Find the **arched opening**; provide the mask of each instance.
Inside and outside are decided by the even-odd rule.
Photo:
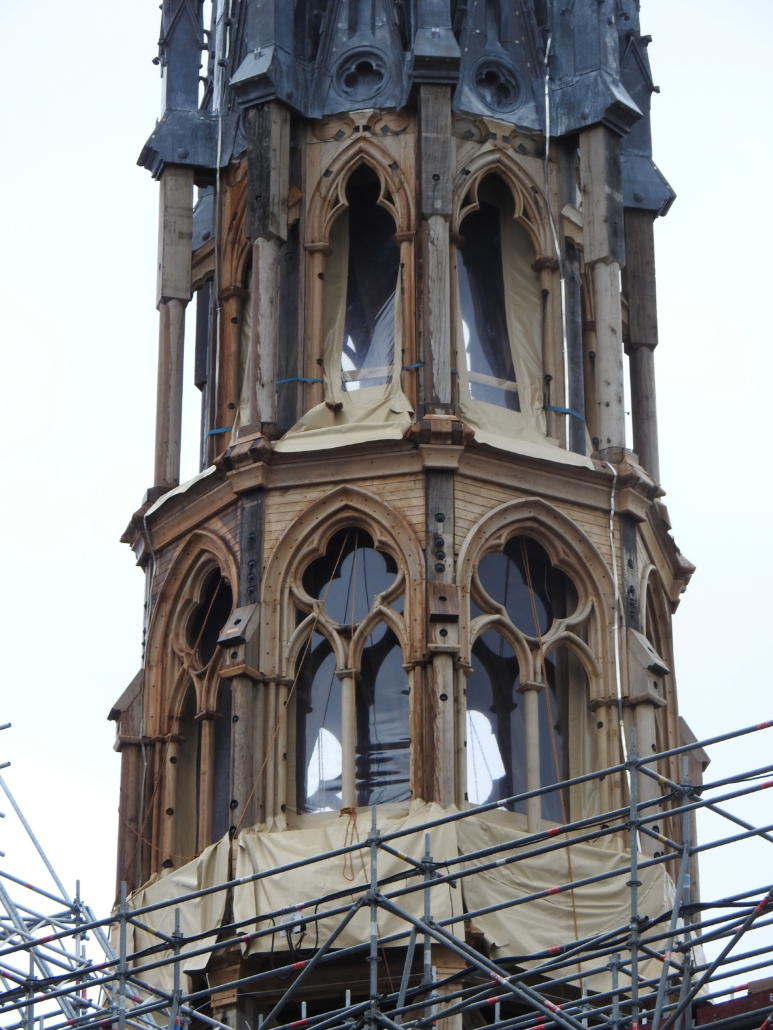
[[[336,675],[336,663],[331,644],[323,634],[314,633],[307,650],[302,651],[297,679],[295,752],[296,766],[296,810],[300,813],[308,813],[339,810],[342,806],[342,735],[341,685]]]
[[[201,594],[201,599],[191,615],[186,628],[187,645],[195,652],[201,668],[206,667],[215,655],[219,635],[229,616],[233,605],[233,596],[230,584],[222,575],[219,568],[215,568],[207,576]]]
[[[325,555],[310,563],[303,576],[303,586],[310,597],[324,602],[326,614],[335,623],[352,625],[360,622],[371,609],[376,595],[384,592],[391,586],[397,573],[396,562],[387,552],[376,550],[371,536],[363,529],[353,527],[340,530],[330,538]]]
[[[521,679],[518,660],[511,646],[502,634],[492,630],[478,637],[472,647],[472,672],[466,682],[467,716],[467,798],[473,804],[483,804],[526,792],[524,712],[521,695],[516,691]],[[511,810],[526,813],[525,803],[519,801]]]
[[[542,372],[542,317],[539,279],[532,266],[536,256],[529,234],[515,218],[515,206],[512,192],[502,179],[490,174],[477,186],[477,207],[463,217],[457,249],[457,274],[463,369],[471,400],[515,411],[529,411],[536,404],[542,405],[541,395],[534,396],[535,387],[539,389]]]
[[[525,635],[535,637],[546,634],[556,619],[563,619],[573,614],[577,605],[577,592],[571,580],[559,569],[553,566],[545,549],[535,540],[521,535],[509,539],[501,551],[485,555],[478,565],[478,579],[486,595],[487,609],[496,612],[498,608],[503,608],[511,622]],[[473,601],[471,607],[471,616],[482,614],[481,608]]]
[[[486,555],[479,561],[470,608],[471,618],[495,614],[502,622],[475,637],[471,650],[472,670],[466,682],[467,799],[474,804],[484,804],[558,784],[592,769],[595,740],[589,704],[589,683],[583,664],[571,648],[553,644],[562,630],[562,622],[575,614],[579,599],[573,580],[552,564],[548,553],[538,541],[524,536],[513,536],[500,551]],[[507,807],[520,814],[554,823],[565,823],[572,813],[587,811],[593,802],[586,790],[563,789],[541,795],[539,802],[513,801]],[[519,639],[530,652],[531,678],[523,676],[516,648]]]
[[[356,684],[356,792],[358,806],[410,800],[409,682],[403,664],[402,650],[393,631],[382,623],[371,635],[363,652],[359,678]]]
[[[331,236],[333,256],[326,265],[326,310],[336,317],[341,348],[341,388],[346,392],[391,383],[395,361],[396,305],[400,259],[399,248],[394,238],[396,228],[392,217],[378,202],[381,195],[381,184],[373,169],[363,164],[351,174],[346,187],[348,209],[339,216]]]
[[[339,653],[348,655],[343,669],[336,667],[336,650],[328,636],[316,630],[302,649],[296,665],[295,756],[296,811],[303,814],[410,799],[409,680],[403,666],[402,648],[394,631],[382,621],[376,624],[366,640],[358,662],[353,655],[353,641],[359,625],[371,611],[377,597],[393,587],[398,567],[390,554],[376,550],[371,537],[366,531],[353,527],[340,530],[329,541],[325,555],[311,562],[301,581],[309,597],[323,602],[323,612],[331,634],[338,636]],[[299,611],[299,623],[306,616]]]
[[[197,855],[201,751],[201,724],[195,718],[197,711],[195,687],[190,684],[185,695],[179,718],[178,733],[181,740],[176,755],[172,758],[176,765],[176,796],[174,810],[175,820],[176,852],[175,865],[182,864]]]

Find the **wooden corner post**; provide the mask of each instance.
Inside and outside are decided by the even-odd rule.
[[[249,109],[247,121],[247,190],[246,231],[253,248],[252,260],[251,299],[252,309],[250,351],[250,407],[249,424],[257,431],[262,423],[276,423],[276,373],[278,358],[280,267],[280,248],[287,238],[287,201],[289,186],[289,144],[290,122],[289,110],[277,100]]]
[[[658,435],[654,359],[654,350],[658,342],[654,241],[655,211],[625,209],[625,224],[626,267],[623,278],[629,306],[629,329],[627,347],[630,365],[633,445],[642,465],[656,482],[660,481]]]
[[[419,180],[421,232],[420,254],[422,263],[421,292],[422,298],[421,313],[422,357],[423,363],[421,411],[449,412],[452,399],[451,382],[451,321],[449,227],[452,210],[453,142],[451,127],[451,87],[444,85],[421,85],[419,97]]]
[[[157,302],[160,318],[154,486],[170,489],[179,484],[182,408],[184,330],[185,310],[191,295],[191,248],[192,244],[193,168],[166,165],[161,177],[160,190]]]
[[[621,156],[621,140],[603,125],[598,124],[580,133],[581,178],[583,201],[585,264],[591,271],[596,333],[595,390],[597,409],[595,422],[601,452],[624,449],[625,443],[622,321],[620,286],[620,271],[625,261]]]

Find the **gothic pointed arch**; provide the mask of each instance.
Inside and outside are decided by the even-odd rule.
[[[405,175],[391,153],[370,138],[364,137],[346,146],[331,162],[325,170],[310,200],[307,219],[308,248],[328,245],[332,223],[348,205],[346,197],[346,184],[353,171],[361,164],[367,165],[378,177],[381,187],[381,192],[378,203],[391,214],[395,222],[397,237],[415,233],[415,206],[411,189]]]
[[[348,528],[361,529],[370,536],[376,549],[388,552],[397,563],[398,573],[404,580],[405,602],[404,621],[411,626],[422,610],[421,586],[424,576],[424,557],[420,543],[414,531],[401,515],[374,494],[356,487],[341,486],[307,508],[287,530],[272,554],[267,566],[263,582],[264,642],[262,665],[266,674],[287,676],[291,657],[286,647],[295,633],[292,598],[302,592],[300,577],[313,560],[323,556],[330,540],[336,533]],[[418,658],[423,650],[423,636],[411,632],[408,652],[404,655],[407,662]]]
[[[541,259],[556,259],[552,239],[544,194],[544,186],[535,181],[516,159],[500,149],[482,151],[458,168],[455,177],[452,231],[463,234],[463,220],[466,215],[478,210],[479,206],[478,190],[483,180],[492,175],[496,175],[504,181],[512,194],[515,207],[514,216],[516,221],[528,234],[534,247],[537,261]]]
[[[606,563],[593,543],[577,524],[548,502],[538,498],[527,498],[505,503],[489,512],[468,534],[461,546],[458,562],[458,576],[463,599],[461,620],[463,628],[460,637],[467,662],[474,638],[470,639],[471,624],[467,624],[470,598],[480,586],[477,580],[479,563],[486,556],[502,550],[512,537],[526,537],[537,542],[545,550],[553,566],[567,576],[577,589],[577,600],[573,613],[557,621],[550,645],[570,646],[584,667],[591,687],[591,699],[600,697],[604,691],[605,671],[613,677],[614,657],[610,650],[609,641],[615,608],[613,579]],[[586,627],[587,641],[577,637],[576,629]]]

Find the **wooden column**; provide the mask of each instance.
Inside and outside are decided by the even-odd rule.
[[[542,341],[544,380],[544,403],[551,407],[564,407],[564,371],[562,359],[561,320],[561,298],[559,265],[554,257],[545,257],[537,260],[533,266],[539,275],[542,304]],[[549,410],[545,412],[548,436],[559,440],[563,447],[566,439],[565,421],[567,416],[557,411]]]
[[[163,865],[168,861],[174,864],[174,856],[177,851],[176,843],[176,821],[175,808],[177,801],[177,769],[179,750],[179,742],[178,738],[171,738],[166,751],[166,767],[164,773],[163,808],[164,812],[162,826],[161,856]]]
[[[611,763],[609,747],[609,724],[617,725],[617,711],[614,705],[614,701],[610,699],[610,703],[602,703],[594,708],[594,717],[596,721],[596,768],[601,769],[608,768]],[[599,812],[605,812],[611,809],[609,779],[606,777],[598,783],[599,797]]]
[[[450,86],[422,84],[419,93],[419,151],[422,282],[421,319],[423,373],[421,377],[423,410],[433,412],[449,411],[452,399],[451,372],[452,366],[449,233],[449,223],[452,211],[453,139],[451,128],[451,90]]]
[[[428,650],[433,658],[427,672],[428,708],[431,720],[432,776],[424,779],[432,789],[432,796],[427,798],[446,807],[457,801],[456,776],[456,680],[454,664],[459,652],[458,629],[458,607],[454,569],[454,471],[445,464],[458,462],[457,447],[437,444],[425,457],[426,477],[426,533]],[[425,421],[449,423],[449,436],[451,420],[430,415]]]
[[[355,757],[356,751],[356,717],[355,686],[357,671],[349,670],[339,670],[337,674],[341,681],[342,721],[342,736],[341,745],[343,758],[342,773],[342,808],[352,808],[357,806]]]
[[[524,703],[524,724],[526,775],[526,788],[527,792],[539,789],[541,785],[540,764],[539,705],[539,694],[544,688],[542,684],[534,682],[525,682],[518,686],[517,691],[523,695]],[[527,829],[529,834],[538,832],[541,825],[542,800],[540,795],[527,800]]]
[[[232,824],[247,827],[263,820],[263,783],[254,786],[265,756],[263,733],[264,718],[261,709],[263,684],[254,677],[260,663],[260,618],[255,621],[258,627],[240,648],[244,655],[238,659],[254,673],[234,676],[232,682],[231,769],[232,799],[236,804],[232,811]],[[265,495],[260,488],[241,495],[241,519],[238,606],[242,607],[260,602],[261,590]]]
[[[121,881],[125,881],[129,892],[140,886],[142,881],[141,866],[141,855],[142,763],[142,753],[139,741],[129,742],[119,740],[117,749],[121,755],[121,768],[119,809],[121,816],[118,827],[117,866],[117,886],[119,890]]]
[[[628,698],[629,704],[633,705],[633,723],[636,729],[637,753],[642,757],[650,756],[657,748],[656,719],[656,706],[644,698]],[[662,797],[658,783],[640,772],[637,778],[638,801],[640,803]],[[642,833],[640,837],[640,846],[645,855],[652,856],[655,852],[663,850],[654,839]],[[647,809],[645,814],[652,815],[659,809],[653,806]],[[648,824],[649,829],[654,830],[653,824]],[[650,771],[657,771],[651,764]]]
[[[215,720],[219,717],[218,713],[206,711],[198,714],[196,718],[200,725],[200,745],[198,825],[197,832],[197,853],[202,852],[212,841],[212,820],[215,749]]]
[[[585,261],[591,270],[595,318],[596,350],[595,362],[597,411],[596,427],[600,452],[616,452],[609,455],[616,458],[625,445],[622,326],[620,295],[620,269],[625,263],[620,140],[601,124],[580,133],[580,142]]]
[[[182,406],[184,327],[185,309],[191,295],[191,261],[193,182],[193,169],[176,166],[166,166],[161,178],[160,191],[157,303],[160,319],[154,477],[154,485],[168,490],[179,484]]]
[[[163,848],[163,820],[165,788],[163,788],[151,792],[148,802],[150,808],[149,821],[151,828],[150,841],[150,873],[158,872],[161,868]],[[164,737],[156,736],[152,739],[153,749],[153,755],[152,782],[153,786],[162,783],[165,775],[166,741]]]
[[[654,354],[658,341],[654,239],[655,212],[625,209],[625,234],[626,264],[623,281],[629,307],[629,328],[627,348],[630,374],[633,435],[633,447],[642,465],[656,482],[660,481]]]
[[[233,425],[240,399],[241,387],[240,364],[241,329],[240,323],[244,305],[249,294],[242,286],[230,285],[222,288],[219,292],[219,299],[221,304],[217,380],[216,424],[213,428],[219,430],[229,429],[229,432],[218,432],[214,435],[213,458],[223,453],[232,442],[230,429]]]
[[[279,338],[280,247],[287,239],[287,201],[289,186],[289,111],[278,100],[250,109],[247,119],[248,134],[247,233],[253,245],[252,272],[252,294],[250,412],[250,430],[259,431],[262,423],[275,425],[277,417],[276,392],[276,375]]]

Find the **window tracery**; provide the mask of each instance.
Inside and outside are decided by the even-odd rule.
[[[179,603],[177,621],[172,631],[171,648],[177,659],[176,683],[179,708],[172,722],[171,738],[167,750],[167,776],[165,815],[169,831],[164,836],[164,866],[177,865],[191,858],[228,831],[231,769],[231,684],[220,678],[221,655],[218,646],[218,637],[232,610],[233,596],[231,585],[211,559],[205,556],[191,575]]]
[[[333,534],[324,553],[305,568],[296,597],[300,637],[305,637],[296,661],[294,737],[295,808],[301,814],[410,800],[410,682],[404,667],[401,618],[398,613],[406,582],[392,554],[375,548],[373,538],[363,529],[348,526]]]
[[[588,771],[593,737],[589,707],[589,683],[582,661],[566,644],[588,637],[589,608],[578,605],[578,592],[571,578],[553,565],[546,550],[535,540],[520,534],[506,539],[501,549],[485,552],[473,574],[470,599],[471,670],[466,683],[467,797],[472,804],[483,804],[554,784]],[[533,802],[517,802],[511,809],[524,814],[539,812],[538,818],[558,823],[566,822],[571,809],[586,809],[587,797],[565,791],[548,793]]]

